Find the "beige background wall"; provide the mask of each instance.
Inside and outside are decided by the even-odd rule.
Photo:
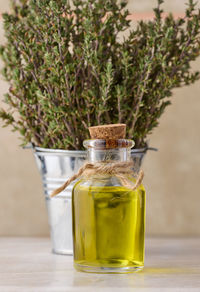
[[[145,182],[147,193],[147,233],[154,235],[200,235],[200,128],[200,81],[191,87],[175,90],[172,100],[174,104],[166,110],[165,114],[160,121],[160,125],[149,139],[150,145],[159,148],[159,152],[149,152],[144,162],[143,167],[146,173]],[[19,147],[20,141],[17,134],[10,131],[10,129],[0,127],[0,235],[7,235],[44,236],[48,235],[48,227],[45,207],[40,178],[35,163],[33,156],[30,150],[24,150]],[[155,5],[156,1],[144,0],[130,1],[130,10],[139,12],[150,11],[151,7]],[[182,11],[184,1],[180,0],[167,0],[167,9],[174,11]],[[0,100],[6,91],[7,86],[1,79],[0,84]],[[0,0],[0,11],[5,10],[8,6],[8,1]],[[3,42],[2,22],[0,32],[0,42]],[[194,64],[195,69],[200,69],[200,60]]]

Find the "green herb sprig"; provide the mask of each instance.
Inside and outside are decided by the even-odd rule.
[[[66,0],[20,0],[12,2],[12,12],[3,14],[6,44],[0,47],[0,53],[4,62],[3,75],[10,85],[9,91],[5,96],[4,100],[9,106],[8,110],[0,109],[0,117],[4,122],[5,126],[12,125],[14,131],[19,131],[22,137],[23,145],[32,142],[41,147],[65,149],[82,149],[82,143],[84,139],[89,138],[88,127],[99,124],[118,123],[127,123],[127,137],[135,140],[137,148],[145,146],[147,137],[158,124],[160,117],[171,102],[172,89],[191,84],[199,79],[200,73],[191,71],[191,64],[200,54],[200,13],[193,0],[189,0],[184,18],[174,19],[172,13],[162,20],[163,11],[161,6],[164,1],[158,0],[158,5],[154,10],[155,18],[150,21],[139,21],[134,29],[130,29],[131,23],[126,17],[130,14],[126,9],[127,1],[105,0],[73,0],[73,6]],[[119,36],[126,30],[130,31],[128,37],[121,40]]]

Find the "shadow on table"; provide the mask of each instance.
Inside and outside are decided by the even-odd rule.
[[[145,274],[200,274],[200,270],[198,269],[188,267],[184,268],[177,267],[173,268],[163,267],[149,267],[145,268],[140,272],[139,273],[144,275]]]

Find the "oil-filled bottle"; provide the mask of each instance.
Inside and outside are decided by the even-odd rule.
[[[85,272],[108,273],[127,273],[139,271],[144,267],[144,243],[145,221],[145,190],[142,184],[138,185],[136,189],[130,187],[136,183],[136,178],[130,174],[131,170],[126,172],[128,162],[131,161],[131,149],[134,145],[134,141],[124,139],[125,131],[125,125],[120,124],[118,125],[111,125],[91,127],[90,132],[92,139],[84,141],[84,145],[87,149],[87,155],[88,163],[104,167],[107,171],[101,170],[100,173],[97,169],[91,173],[83,173],[82,177],[75,185],[73,189],[72,205],[73,221],[74,264],[76,269]],[[117,171],[119,164],[122,170]]]

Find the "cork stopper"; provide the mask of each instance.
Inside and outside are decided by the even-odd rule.
[[[112,140],[125,139],[126,131],[126,124],[111,124],[107,125],[101,125],[97,126],[89,127],[89,131],[90,133],[91,139],[97,139]]]
[[[90,137],[91,135],[91,140],[84,140],[83,144],[85,148],[108,149],[121,148],[132,148],[134,145],[134,141],[125,138],[126,134],[126,124],[110,124],[108,125],[103,125],[91,127],[89,127]]]

